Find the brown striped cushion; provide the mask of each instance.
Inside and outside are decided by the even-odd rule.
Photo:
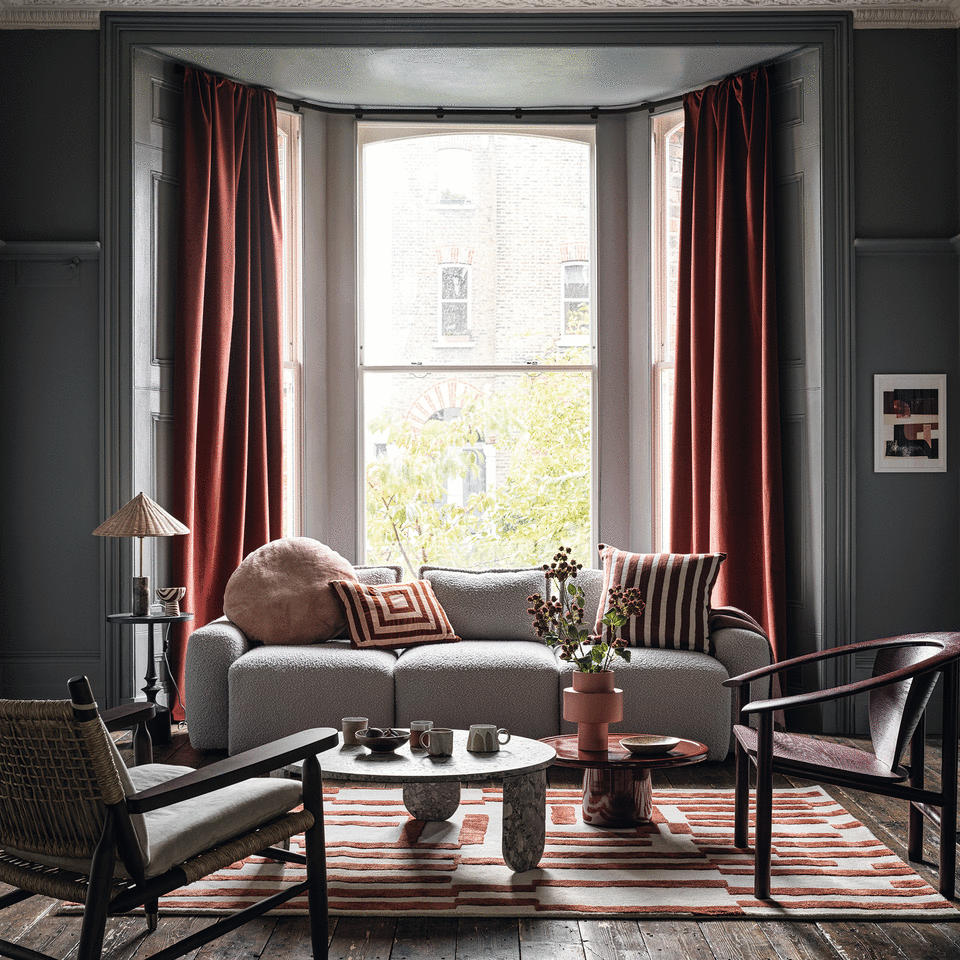
[[[607,594],[612,586],[639,587],[646,604],[643,614],[625,624],[622,631],[631,646],[657,647],[694,650],[713,653],[709,630],[710,596],[726,554],[639,554],[626,552],[601,544],[599,548],[604,575],[601,601],[594,633],[599,636],[604,628],[600,620],[607,611]]]
[[[454,642],[459,640],[429,583],[423,580],[403,583],[375,585],[344,580],[330,582],[344,606],[351,643],[354,648],[396,649],[432,643]]]

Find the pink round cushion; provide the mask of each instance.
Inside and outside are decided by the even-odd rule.
[[[269,542],[248,555],[229,579],[224,596],[224,613],[249,639],[268,644],[302,645],[327,640],[340,634],[347,624],[343,607],[330,583],[334,580],[357,580],[352,564],[331,548],[311,538],[286,538]]]

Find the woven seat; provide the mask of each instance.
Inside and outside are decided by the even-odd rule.
[[[747,848],[751,762],[756,767],[755,858],[754,892],[757,899],[770,899],[770,863],[772,835],[772,785],[774,772],[907,800],[909,804],[907,850],[910,861],[922,860],[924,818],[939,829],[939,892],[953,898],[956,870],[958,741],[960,737],[958,714],[958,679],[960,675],[960,633],[931,633],[909,635],[853,644],[784,661],[726,680],[725,685],[736,688],[740,723],[734,726],[736,745],[735,846]],[[834,701],[860,694],[868,696],[872,752],[799,734],[773,731],[773,719],[779,711]],[[871,678],[829,689],[773,699],[751,701],[751,683],[796,668],[833,658],[865,656],[875,654]],[[940,675],[944,675],[941,786],[938,791],[924,788],[925,709]],[[751,716],[757,717],[757,730],[747,724]],[[904,754],[909,745],[909,761],[904,763]]]
[[[0,881],[17,888],[0,898],[0,910],[36,894],[85,904],[77,960],[93,960],[101,955],[107,915],[144,906],[150,930],[157,926],[159,897],[253,854],[306,864],[306,879],[234,916],[224,918],[153,955],[160,960],[181,956],[300,894],[307,891],[314,957],[327,957],[327,905],[321,777],[316,754],[338,743],[335,729],[308,730],[201,769],[150,763],[149,737],[143,725],[155,710],[150,703],[99,713],[85,676],[69,681],[71,701],[0,701]],[[128,771],[107,731],[135,724],[136,767]],[[0,955],[39,960],[47,955],[0,939]],[[270,772],[302,759],[303,782],[267,777]],[[304,832],[304,855],[277,846]]]

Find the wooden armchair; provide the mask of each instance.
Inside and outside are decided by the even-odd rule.
[[[742,848],[748,847],[750,763],[756,765],[755,854],[755,897],[770,899],[770,862],[772,831],[772,781],[774,772],[908,800],[908,858],[916,863],[922,860],[924,817],[939,829],[939,890],[942,895],[953,898],[956,872],[958,743],[958,662],[960,658],[960,633],[934,633],[903,636],[848,645],[788,660],[729,679],[724,684],[735,688],[741,724],[735,725],[736,755],[735,845]],[[869,721],[873,752],[811,737],[773,730],[775,712],[861,694],[868,694]],[[876,653],[871,678],[820,691],[774,699],[750,701],[750,682],[803,665],[838,657],[862,655]],[[941,782],[940,790],[924,789],[925,707],[941,673],[944,677]],[[906,745],[910,744],[909,763],[902,763]],[[757,729],[748,726],[750,716],[757,717]]]
[[[197,948],[305,891],[308,895],[313,953],[318,960],[327,956],[328,927],[321,774],[316,754],[337,744],[337,731],[327,728],[308,730],[200,769],[149,763],[127,769],[103,723],[86,676],[69,681],[71,701],[0,701],[0,881],[17,888],[0,898],[0,910],[37,894],[85,904],[77,960],[96,960],[101,954],[107,915],[144,906],[150,930],[157,927],[159,897],[254,853],[306,865],[306,879],[234,915],[223,918],[153,955],[154,960],[171,960]],[[22,960],[50,960],[44,953],[0,939],[0,954]],[[272,771],[302,759],[303,782],[266,776]],[[143,704],[132,711],[109,711],[111,724],[145,720]],[[305,832],[305,854],[296,853],[274,846]],[[148,758],[149,740],[138,734],[134,741],[137,759]],[[177,803],[175,815],[163,811]]]

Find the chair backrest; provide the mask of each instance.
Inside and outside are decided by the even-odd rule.
[[[869,695],[869,717],[871,738],[875,755],[892,770],[899,766],[905,749],[915,731],[943,669],[947,664],[960,657],[960,643],[956,634],[930,634],[905,637],[903,645],[880,648],[875,659],[872,674],[876,678],[905,670],[904,678],[895,683],[872,690]]]
[[[90,860],[102,833],[106,804],[118,804],[125,796],[108,741],[108,736],[90,695],[87,702],[0,700],[0,847],[49,857]]]

